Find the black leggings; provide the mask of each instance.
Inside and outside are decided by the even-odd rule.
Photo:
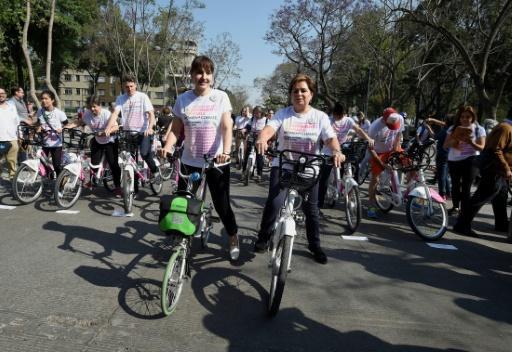
[[[234,214],[230,202],[230,164],[218,167],[221,171],[215,169],[211,169],[206,172],[206,181],[211,194],[213,204],[229,236],[237,235],[238,229]],[[201,172],[201,168],[199,168],[181,164],[181,172],[186,175],[196,172]],[[186,190],[188,181],[180,177],[178,183],[178,190]],[[194,193],[199,185],[200,181],[194,183]]]
[[[118,141],[116,138],[115,142],[111,142],[104,144],[100,144],[94,139],[93,139],[90,146],[91,152],[91,163],[97,166],[100,162],[104,151],[105,153],[105,157],[112,173],[114,184],[116,187],[120,187],[120,178],[121,172],[120,167],[118,163]],[[92,170],[96,171],[95,169]]]
[[[470,199],[471,187],[476,175],[477,170],[473,165],[474,155],[463,160],[457,161],[448,161],[449,171],[452,184],[452,199],[453,207],[458,208],[462,205],[463,206]],[[462,207],[460,211],[463,211]]]
[[[57,177],[61,172],[62,170],[62,147],[43,147],[43,151],[47,156],[51,156],[53,167]]]
[[[256,155],[256,167],[257,175],[261,176],[262,174],[263,166],[264,162],[263,155],[258,153]],[[247,144],[247,148],[245,151],[243,166],[243,169],[244,173],[247,167],[248,159],[250,152],[254,146],[254,144],[249,142]]]

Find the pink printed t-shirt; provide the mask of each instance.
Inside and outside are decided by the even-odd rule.
[[[153,106],[147,95],[141,92],[135,92],[131,97],[126,94],[123,94],[116,99],[115,107],[115,111],[121,111],[121,124],[125,130],[129,130],[143,132],[147,129],[149,121],[148,114],[149,112],[154,110]]]

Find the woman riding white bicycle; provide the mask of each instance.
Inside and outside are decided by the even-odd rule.
[[[325,145],[332,150],[335,167],[339,167],[345,158],[342,153],[335,133],[326,114],[314,108],[309,105],[316,91],[316,86],[311,78],[303,74],[297,74],[289,85],[289,93],[291,97],[292,106],[279,110],[262,131],[256,143],[257,150],[262,155],[266,150],[268,141],[277,131],[279,150],[291,150],[313,154],[320,154],[320,140],[324,141]],[[255,244],[255,252],[262,252],[266,250],[274,223],[285,200],[286,190],[280,189],[279,182],[279,176],[278,159],[274,159],[270,175],[269,193],[263,213],[258,239]],[[323,264],[327,263],[327,258],[320,245],[318,210],[317,202],[318,196],[318,184],[316,184],[304,198],[303,209],[306,216],[306,231],[309,244],[308,248],[312,253],[316,261]]]
[[[200,172],[204,162],[204,156],[215,156],[218,167],[210,170],[206,173],[206,179],[211,193],[212,201],[229,237],[229,251],[231,260],[237,260],[239,256],[238,229],[233,211],[230,204],[229,192],[230,180],[230,155],[232,139],[232,132],[231,105],[229,98],[225,92],[211,88],[213,82],[214,64],[207,56],[198,56],[193,60],[190,71],[194,88],[178,96],[173,112],[177,116],[168,132],[162,154],[166,155],[175,144],[183,128],[185,137],[181,162],[182,174],[189,174],[195,171]],[[180,178],[178,185],[179,190],[186,189],[187,182]]]

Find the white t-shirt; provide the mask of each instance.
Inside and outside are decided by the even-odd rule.
[[[313,154],[319,154],[320,150],[320,141],[324,141],[331,138],[335,138],[336,135],[332,127],[328,116],[322,111],[312,108],[306,114],[297,114],[293,109],[293,105],[280,110],[279,109],[272,119],[268,121],[267,125],[272,127],[277,133],[277,138],[280,151],[285,149]],[[279,158],[274,158],[272,166],[279,166]],[[293,160],[294,155],[290,155],[289,158]]]
[[[2,107],[0,107],[0,141],[15,141],[18,139],[17,134],[17,128],[20,122],[16,107],[14,104],[7,103]]]
[[[62,129],[62,122],[66,121],[67,117],[64,112],[57,108],[55,108],[51,111],[48,111],[40,107],[36,115],[38,119],[41,124],[44,131],[48,132],[45,137],[44,143],[45,147],[62,147],[62,138],[61,133],[56,132],[57,129]]]
[[[148,115],[149,112],[154,110],[152,103],[146,94],[141,92],[135,92],[131,97],[126,94],[117,97],[115,104],[115,111],[121,112],[121,125],[126,130],[131,130],[141,132],[143,132],[147,129],[149,120]]]
[[[425,142],[428,138],[429,137],[429,133],[428,129],[424,126],[419,126],[416,132],[416,135],[419,135],[419,139],[421,143]]]
[[[267,118],[265,117],[260,117],[259,119],[255,117],[253,117],[251,123],[251,133],[254,133],[259,134],[267,124]]]
[[[331,126],[336,134],[340,146],[346,141],[349,131],[351,131],[356,124],[352,118],[348,116],[344,116],[343,118],[337,121],[332,117],[330,117]],[[332,151],[325,145],[322,150],[322,154],[332,156]]]
[[[104,131],[108,123],[111,113],[107,110],[102,108],[100,112],[97,116],[93,114],[91,110],[87,110],[84,114],[83,120],[86,125],[94,132]],[[115,136],[95,136],[96,141],[100,144],[104,144],[115,141]]]
[[[235,120],[235,129],[239,129],[237,130],[243,129],[248,125],[251,119],[250,117],[238,116]]]
[[[360,127],[364,132],[368,133],[369,131],[370,126],[371,124],[369,120],[365,119],[364,119],[363,123]]]
[[[210,94],[203,96],[198,96],[191,90],[179,95],[173,110],[174,114],[183,121],[185,137],[183,153],[181,161],[187,165],[195,167],[202,167],[204,163],[204,154],[214,156],[223,153],[223,140],[221,130],[221,123],[222,115],[227,112],[231,112],[232,108],[228,95],[224,92],[216,89],[211,89]]]
[[[448,161],[458,161],[466,159],[471,156],[475,156],[481,153],[478,151],[469,144],[464,142],[460,142],[458,149],[453,147],[449,148],[448,157]],[[472,131],[471,136],[472,141],[476,142],[477,138],[486,137],[485,129],[481,126],[477,125],[473,123],[471,126]],[[454,129],[454,126],[451,126],[447,131],[447,137],[451,135]],[[476,128],[479,128],[477,133]]]
[[[401,133],[403,129],[403,119],[400,119],[400,128],[396,130],[390,130],[384,122],[382,117],[380,117],[371,124],[368,133],[370,138],[374,139],[374,148],[375,152],[380,153],[384,153],[392,151],[396,138],[399,138]]]

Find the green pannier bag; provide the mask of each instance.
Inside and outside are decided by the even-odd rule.
[[[182,235],[189,236],[193,235],[197,232],[201,217],[203,205],[202,201],[192,198],[188,192],[178,192],[172,195],[166,195],[162,196],[160,202],[159,225],[160,229],[167,235],[172,235],[177,233]]]

